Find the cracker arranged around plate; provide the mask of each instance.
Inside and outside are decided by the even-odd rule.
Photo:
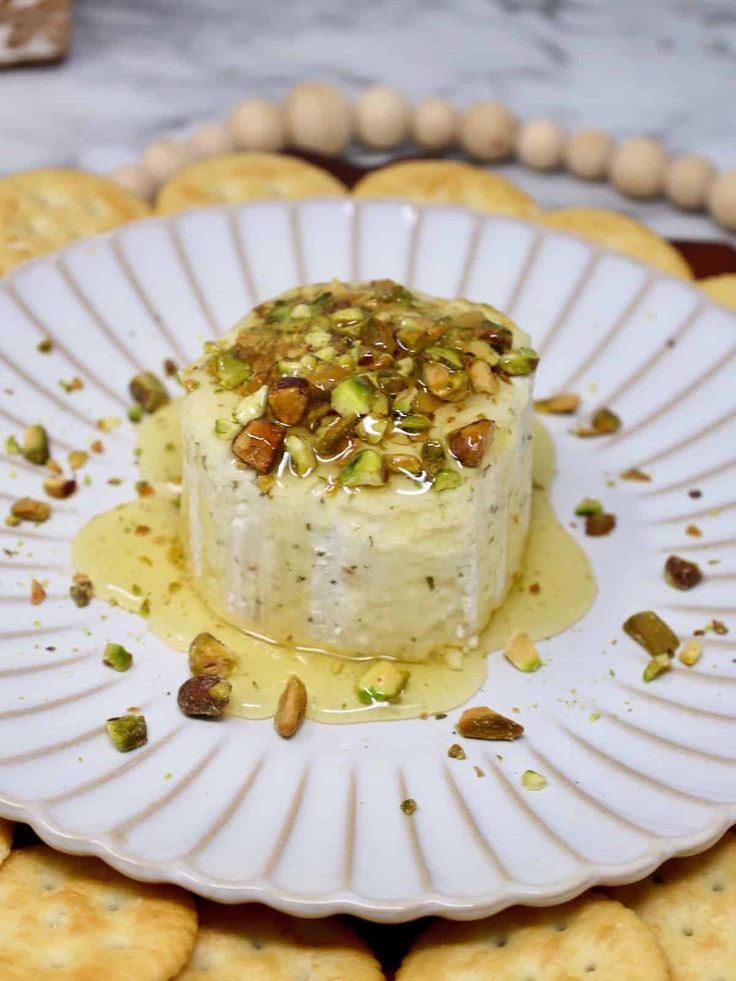
[[[107,178],[81,171],[60,168],[22,172],[0,179],[0,276],[19,263],[50,252],[75,239],[97,234],[151,213],[149,206],[145,201]]]
[[[632,912],[619,903],[596,894],[589,894],[569,903],[549,908],[512,908],[489,918],[473,922],[436,921],[419,937],[406,957],[397,975],[397,981],[519,981],[566,981],[591,976],[600,981],[664,981],[670,977],[664,956],[654,935]]]
[[[197,913],[189,894],[173,886],[144,884],[127,879],[96,859],[62,855],[42,845],[15,850],[0,869],[0,977],[5,981],[23,981],[52,977],[61,981],[163,981],[174,977],[190,957],[197,930]]]
[[[314,196],[331,196],[345,194],[346,188],[339,180],[323,169],[297,158],[278,153],[240,152],[211,157],[192,164],[181,170],[162,187],[156,199],[156,212],[166,214],[203,206],[273,198],[296,198]]]
[[[724,305],[736,310],[736,273],[732,273],[709,277],[699,280],[697,285],[713,300]]]
[[[208,902],[200,904],[200,929],[195,948],[189,963],[179,977],[179,981],[240,981],[247,978],[280,981],[299,979],[314,981],[378,981],[384,977],[377,961],[367,946],[346,926],[335,918],[320,920],[299,920],[260,906],[224,906]]]
[[[572,207],[547,212],[540,217],[539,221],[547,227],[574,234],[610,249],[623,253],[650,265],[669,275],[692,279],[692,272],[688,264],[675,247],[645,225],[619,212],[583,207]]]
[[[409,160],[392,164],[367,174],[355,185],[354,195],[364,198],[403,198],[419,203],[450,204],[470,207],[482,212],[502,214],[522,218],[536,217],[539,210],[534,200],[518,187],[499,174],[461,162],[440,160]]]
[[[732,830],[716,845],[701,855],[671,860],[650,876],[640,882],[610,891],[614,896],[635,912],[654,931],[667,957],[673,981],[733,981],[736,977],[736,834]]]

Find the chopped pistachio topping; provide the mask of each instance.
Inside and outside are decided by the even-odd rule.
[[[69,467],[73,470],[81,469],[89,461],[89,455],[84,451],[71,451],[68,455],[68,459]]]
[[[671,666],[671,660],[669,654],[658,654],[653,656],[644,669],[642,677],[645,682],[650,682],[663,673],[670,670]]]
[[[41,465],[46,464],[50,456],[48,436],[43,426],[35,424],[27,427],[23,434],[22,447],[22,454],[27,461],[37,465]]]
[[[561,393],[549,398],[535,401],[534,406],[536,411],[548,414],[560,414],[565,415],[575,413],[579,406],[580,398],[577,394],[571,393]]]
[[[195,636],[190,645],[189,652],[189,665],[192,675],[215,675],[226,678],[232,675],[236,666],[236,657],[230,649],[212,635],[206,632],[202,632]]]
[[[31,605],[40,605],[47,597],[46,591],[41,583],[37,579],[32,579],[31,583],[30,600]]]
[[[450,746],[447,752],[448,757],[453,759],[464,760],[466,759],[466,754],[463,748],[459,744],[455,743]]]
[[[27,497],[14,501],[11,506],[11,516],[21,521],[27,521],[37,523],[43,523],[50,517],[51,513],[50,505],[45,502]]]
[[[142,407],[145,412],[152,413],[170,400],[165,387],[158,377],[151,372],[142,372],[132,378],[129,384],[129,392],[134,401]]]
[[[16,455],[22,453],[22,449],[15,436],[10,435],[6,438],[5,445],[5,453],[9,455]]]
[[[673,555],[666,560],[664,572],[666,582],[671,586],[680,590],[689,590],[701,583],[703,577],[700,567],[695,563]]]
[[[524,733],[524,728],[521,724],[502,715],[485,706],[479,706],[464,710],[457,724],[457,730],[463,737],[493,741],[511,741],[520,737]]]
[[[592,537],[599,537],[604,536],[613,531],[616,525],[616,519],[615,515],[606,513],[587,513],[585,523],[585,534]]]
[[[546,787],[548,782],[546,777],[539,773],[528,768],[522,775],[521,780],[521,784],[526,790],[533,791],[538,791]]]
[[[702,643],[698,640],[693,638],[686,641],[682,646],[678,654],[679,661],[689,667],[694,666],[700,659],[702,655]]]
[[[624,631],[638,643],[653,657],[663,654],[673,656],[679,645],[679,639],[669,626],[654,612],[650,610],[637,613],[629,617],[623,624]]]
[[[107,665],[119,672],[127,671],[131,667],[133,660],[132,654],[125,649],[122,645],[115,643],[107,643],[104,649],[102,661]]]
[[[621,419],[610,409],[604,407],[597,410],[593,415],[589,426],[584,426],[575,431],[574,434],[580,437],[592,437],[612,434],[618,431],[622,427]]]
[[[578,516],[599,515],[603,513],[603,504],[599,501],[585,496],[580,502],[575,509],[575,514]]]
[[[51,477],[43,481],[43,488],[46,494],[55,499],[65,499],[74,494],[77,489],[77,482],[73,479],[61,477]]]
[[[78,573],[73,576],[72,584],[70,588],[70,596],[76,606],[81,608],[89,605],[94,594],[94,588],[91,579],[86,575],[82,573]]]
[[[127,410],[127,418],[132,423],[137,423],[141,422],[144,416],[144,410],[141,404],[133,404]]]
[[[357,691],[360,699],[367,704],[371,704],[375,702],[388,702],[397,700],[406,686],[410,676],[410,672],[397,668],[391,661],[375,661],[358,680]]]
[[[416,812],[417,808],[417,804],[415,800],[411,798],[403,800],[400,804],[400,808],[405,815],[410,816]]]
[[[301,726],[306,713],[307,703],[307,692],[302,680],[293,674],[288,680],[280,697],[274,719],[275,729],[282,738],[291,738]]]
[[[304,476],[314,472],[335,487],[381,487],[394,474],[405,475],[404,469],[390,467],[383,457],[396,456],[408,445],[415,446],[424,466],[421,474],[412,472],[426,489],[451,490],[463,484],[463,471],[447,466],[448,449],[464,467],[479,467],[493,432],[492,409],[504,381],[533,372],[539,359],[510,321],[492,307],[463,300],[444,300],[413,292],[389,280],[320,284],[296,288],[256,307],[224,341],[206,343],[204,358],[187,371],[183,381],[186,392],[206,384],[218,397],[218,418],[211,419],[216,435],[231,442],[235,457],[261,477],[269,474]],[[228,403],[227,391],[241,399],[233,410]],[[289,468],[279,466],[284,454],[289,454]]]
[[[114,717],[107,720],[106,725],[106,730],[112,744],[119,752],[129,752],[146,744],[148,739],[146,719],[143,715],[130,714],[119,717]]]
[[[218,717],[223,714],[230,700],[232,689],[230,682],[225,678],[212,674],[203,674],[189,678],[180,686],[177,696],[177,702],[180,709],[185,715],[192,717]]]
[[[536,648],[528,634],[522,631],[515,630],[508,636],[504,650],[505,657],[519,670],[525,672],[534,672],[542,665]]]

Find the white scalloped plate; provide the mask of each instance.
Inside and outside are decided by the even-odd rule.
[[[173,695],[186,672],[183,657],[164,648],[137,619],[99,603],[78,611],[68,598],[71,537],[89,515],[133,496],[130,484],[108,486],[110,476],[129,476],[134,433],[127,424],[103,436],[107,451],[87,467],[94,484],[54,508],[52,520],[38,527],[2,528],[0,672],[0,814],[29,822],[43,838],[61,850],[95,854],[132,877],[171,881],[223,902],[257,900],[304,916],[343,911],[393,922],[432,913],[470,919],[516,903],[545,904],[564,900],[593,884],[635,880],[672,855],[704,848],[736,820],[736,534],[736,383],[736,320],[687,283],[660,276],[632,260],[526,223],[453,209],[336,199],[261,203],[146,220],[23,266],[0,283],[0,359],[3,425],[16,434],[27,420],[46,419],[59,453],[89,445],[99,417],[125,414],[127,380],[139,368],[159,370],[164,357],[187,361],[254,303],[302,281],[389,276],[436,294],[490,301],[514,315],[543,353],[536,392],[579,391],[588,405],[611,404],[626,424],[615,437],[588,441],[568,437],[569,420],[551,419],[560,459],[553,499],[563,515],[585,494],[602,498],[619,519],[613,536],[585,540],[599,579],[600,600],[578,626],[541,645],[546,667],[529,677],[495,657],[484,692],[473,699],[507,713],[516,705],[527,728],[525,739],[506,745],[473,743],[466,762],[447,760],[451,724],[420,720],[336,727],[307,723],[293,742],[279,741],[270,722],[203,723],[180,716]],[[656,608],[683,636],[715,617],[731,623],[731,635],[706,637],[704,657],[692,670],[680,666],[648,686],[642,682],[643,653],[620,630],[624,617],[641,608]],[[149,721],[150,743],[125,757],[111,751],[101,723],[130,705],[141,705]],[[673,551],[702,563],[707,580],[691,593],[678,593],[662,583],[662,561]],[[3,501],[39,492],[39,470],[12,456],[3,460]],[[102,644],[135,634],[136,670],[118,675],[99,663]],[[529,767],[547,775],[548,787],[534,794],[520,787],[520,774]],[[632,465],[653,473],[651,484],[606,481]],[[47,602],[29,606],[29,581],[33,577],[49,579]],[[85,389],[67,396],[58,382],[78,374]],[[45,334],[54,338],[54,352],[41,357],[35,345]],[[398,807],[407,796],[420,805],[410,819]],[[687,524],[700,526],[702,538],[687,536]]]

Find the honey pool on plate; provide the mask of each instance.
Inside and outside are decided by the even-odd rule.
[[[186,653],[193,636],[206,630],[233,649],[238,658],[229,712],[247,719],[271,717],[289,674],[298,674],[309,692],[308,717],[319,721],[341,723],[418,717],[423,713],[445,712],[467,701],[483,685],[487,670],[493,672],[493,654],[487,662],[486,655],[500,649],[512,629],[525,630],[535,641],[558,634],[579,620],[592,605],[596,592],[594,573],[584,550],[558,521],[547,493],[556,472],[553,440],[541,424],[535,423],[531,522],[522,572],[481,637],[480,646],[455,665],[437,656],[423,663],[400,663],[411,675],[398,703],[365,705],[357,696],[356,683],[367,667],[368,659],[285,647],[245,633],[226,623],[207,608],[188,580],[180,538],[181,528],[178,494],[181,470],[181,443],[178,399],[146,418],[140,429],[138,456],[140,475],[153,492],[92,518],[80,531],[73,542],[74,567],[92,577],[96,596],[147,618],[149,627],[167,646]],[[188,672],[182,663],[182,681]]]

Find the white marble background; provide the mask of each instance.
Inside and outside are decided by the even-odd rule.
[[[249,95],[280,99],[294,82],[315,76],[339,83],[351,94],[377,79],[400,87],[413,99],[441,93],[463,106],[481,98],[505,99],[520,116],[549,115],[568,127],[602,125],[620,137],[643,132],[660,138],[669,151],[696,151],[710,155],[720,168],[736,168],[736,0],[371,0],[363,4],[353,0],[75,0],[75,39],[71,56],[63,65],[0,72],[0,171],[54,164],[76,164],[103,171],[135,157],[149,141],[162,134],[184,131],[194,123],[225,114],[230,106]],[[624,200],[608,187],[586,185],[563,175],[539,176],[511,165],[505,170],[548,206],[574,202],[623,207],[671,236],[698,238],[720,237],[708,219],[683,215],[661,203],[638,205]]]

